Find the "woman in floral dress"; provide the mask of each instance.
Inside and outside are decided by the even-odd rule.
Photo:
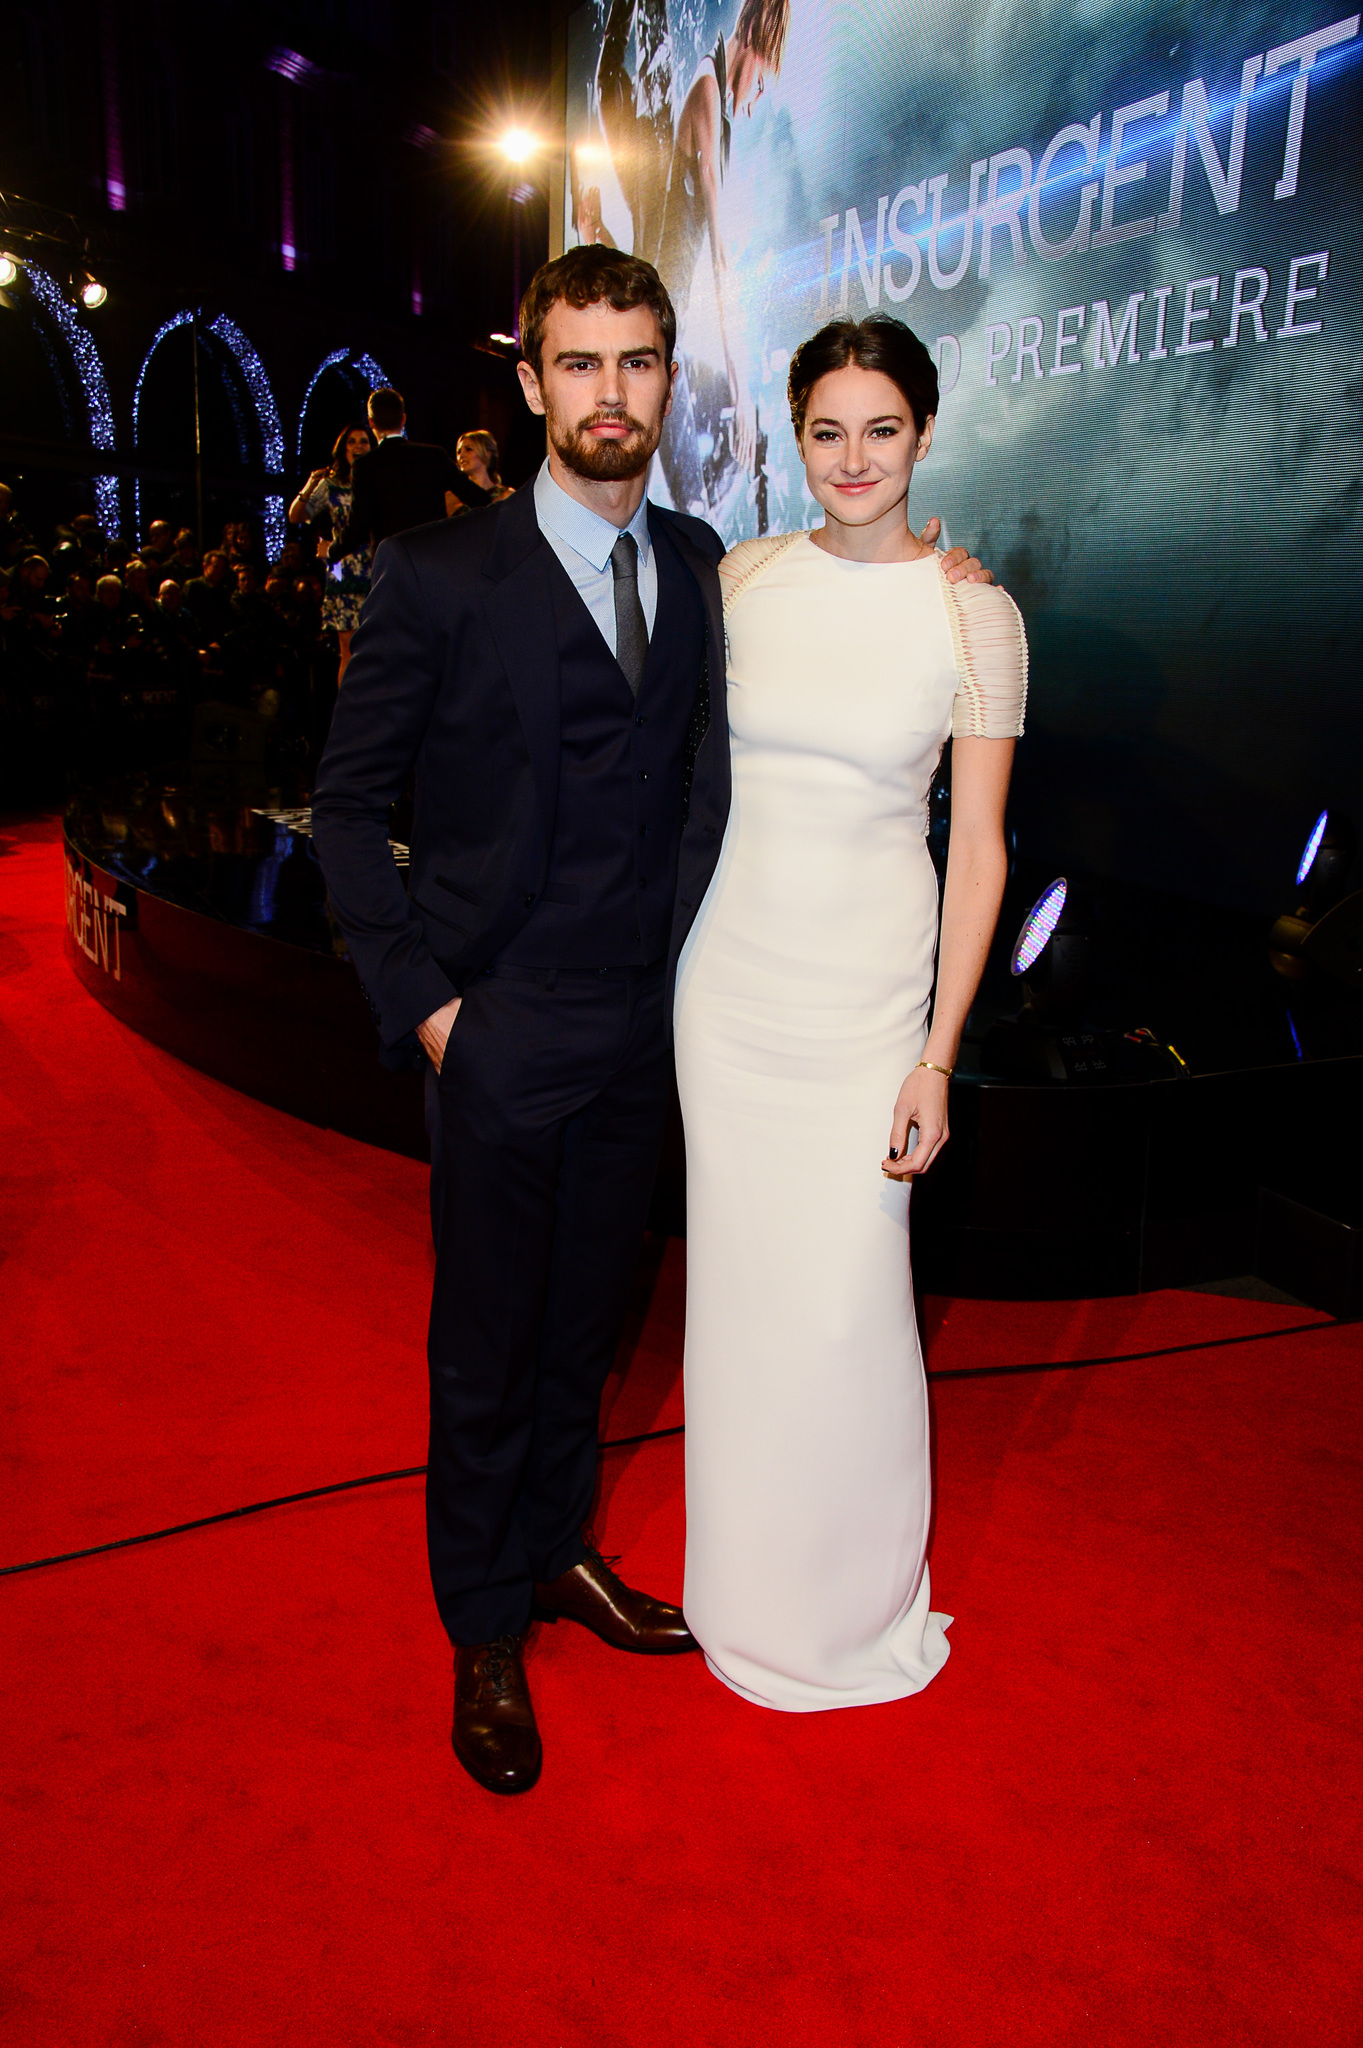
[[[289,508],[289,520],[298,525],[326,516],[330,531],[318,539],[318,558],[326,564],[327,585],[322,607],[323,628],[336,634],[339,648],[338,685],[343,680],[349,657],[351,637],[359,621],[361,607],[369,589],[372,549],[368,545],[329,561],[329,541],[343,535],[349,521],[352,502],[352,464],[358,456],[369,453],[373,445],[367,426],[351,425],[338,436],[328,466],[313,471]]]

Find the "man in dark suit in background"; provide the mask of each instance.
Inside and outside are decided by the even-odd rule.
[[[345,531],[334,540],[328,554],[332,559],[452,514],[461,507],[486,504],[490,496],[467,478],[442,446],[408,441],[404,399],[393,389],[372,391],[368,403],[368,421],[376,447],[355,460],[352,471],[353,501]]]

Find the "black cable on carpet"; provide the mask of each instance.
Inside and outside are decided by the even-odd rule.
[[[1074,1360],[945,1369],[925,1373],[928,1381],[951,1378],[999,1376],[1074,1370],[1123,1362],[1137,1362],[1188,1352],[1202,1351],[1352,1325],[1363,1319],[1356,1317],[1341,1317],[1242,1335],[1197,1341],[1132,1353],[1123,1353]]]
[[[138,1546],[278,1508],[381,1483],[425,1475],[427,1467],[421,1466],[378,1473],[256,1502],[172,1526],[70,1552],[0,1567],[0,1576],[20,1574]],[[1005,1376],[1073,1370],[1125,1362],[1135,1362],[1349,1326],[1363,1318],[1334,1318],[1242,1335],[1178,1344],[1135,1353],[1124,1353],[1073,1360],[947,1369],[925,1373],[929,1381],[953,1378]],[[629,1447],[684,1434],[684,1424],[625,1438],[602,1440],[597,1447],[601,1451]]]

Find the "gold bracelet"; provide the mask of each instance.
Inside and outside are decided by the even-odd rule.
[[[944,1067],[923,1058],[917,1064],[917,1068],[925,1068],[937,1072],[950,1080],[954,1072],[954,1067]]]

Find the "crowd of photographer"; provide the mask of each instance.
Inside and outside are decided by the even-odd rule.
[[[6,486],[0,484],[0,727],[11,763],[25,762],[35,789],[188,755],[196,708],[207,701],[230,705],[261,720],[275,744],[307,754],[320,686],[329,669],[334,694],[335,654],[323,621],[327,570],[292,536],[268,562],[250,521],[229,521],[218,544],[200,555],[193,532],[153,518],[138,549],[104,534],[92,514],[81,514],[58,526],[44,550],[35,545]]]
[[[264,759],[305,769],[321,748],[365,593],[376,541],[413,519],[399,515],[388,525],[375,507],[354,505],[352,463],[389,438],[406,441],[399,395],[375,393],[368,422],[342,431],[328,463],[311,473],[288,510],[287,539],[268,558],[252,521],[226,522],[219,542],[201,554],[193,531],[153,517],[138,546],[104,533],[92,513],[74,515],[38,545],[9,486],[0,482],[0,781],[11,795],[48,795],[77,783],[186,758],[194,752],[196,729],[235,721]],[[476,431],[461,437],[455,464],[444,452],[411,447],[410,462],[438,454],[443,464],[426,517],[455,512],[503,493],[492,436]],[[377,432],[373,406],[384,399],[397,401],[391,429],[381,403]]]

